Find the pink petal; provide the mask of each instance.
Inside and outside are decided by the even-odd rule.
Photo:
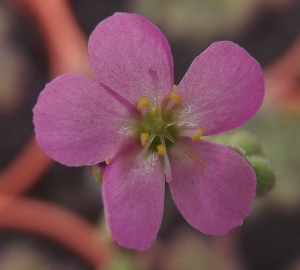
[[[184,217],[192,226],[206,234],[221,235],[225,234],[231,229],[242,224],[244,218],[250,213],[255,196],[256,180],[255,173],[242,156],[224,146],[219,145],[206,141],[193,142],[189,139],[182,139],[180,143],[183,148],[180,152],[177,147],[171,149],[170,159],[173,175],[173,179],[169,184],[175,202],[179,210]]]
[[[205,129],[205,135],[210,135],[229,130],[237,127],[249,120],[257,111],[262,103],[264,95],[264,82],[262,70],[258,62],[253,58],[243,49],[234,43],[226,41],[214,43],[194,60],[186,74],[177,89],[177,93],[181,96],[181,104],[185,110],[185,117],[188,121],[190,126],[201,127]]]
[[[46,153],[54,159],[66,165],[74,166],[78,166],[98,163],[112,156],[128,136],[122,131],[126,126],[126,122],[120,120],[119,115],[122,115],[122,119],[129,118],[127,109],[112,97],[96,82],[82,75],[76,74],[66,74],[56,78],[56,79],[49,83],[40,95],[37,103],[34,109],[34,120],[36,136],[37,141]]]
[[[160,30],[148,20],[136,14],[121,13],[117,13],[103,21],[98,25],[91,35],[89,41],[89,54],[91,67],[99,81],[129,100],[134,106],[142,96],[150,97],[155,103],[156,92],[159,102],[172,91],[173,83],[173,61],[171,51],[167,40]]]
[[[136,157],[141,149],[140,145],[129,146],[121,152],[115,156],[105,169],[102,190],[103,194],[104,208],[107,221],[113,237],[121,246],[142,250],[148,248],[156,238],[162,219],[164,199],[164,178],[162,165],[157,155],[149,155],[142,166],[137,170],[133,165]]]

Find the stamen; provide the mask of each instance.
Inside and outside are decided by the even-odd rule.
[[[146,154],[152,142],[156,135],[157,134],[151,134],[147,141],[145,146],[144,147],[136,157],[134,161],[134,167],[137,169],[139,169],[141,165],[142,165]]]
[[[138,103],[137,108],[137,109],[141,109],[141,107],[148,107],[150,105],[151,101],[147,98],[143,96],[144,97],[141,97]]]
[[[165,169],[165,173],[166,181],[169,183],[172,179],[172,173],[169,159],[167,154],[164,155]]]
[[[112,157],[110,157],[105,160],[106,164],[109,164],[112,159]]]
[[[161,109],[160,105],[159,92],[159,81],[157,71],[156,69],[150,68],[148,71],[153,83],[154,93],[155,91],[155,97],[156,107],[158,111],[158,119],[162,120]]]
[[[157,146],[158,152],[160,147],[162,149],[161,153],[157,153],[160,155],[163,155],[164,159],[164,170],[166,181],[169,183],[171,181],[172,177],[172,173],[169,159],[167,154],[165,140],[163,136],[160,136],[160,139],[162,144]]]
[[[205,129],[203,128],[199,128],[195,130],[180,130],[179,135],[180,136],[186,137],[190,137],[193,141],[198,141],[205,132]]]
[[[177,104],[180,103],[180,96],[176,93],[172,92],[171,94],[166,97],[169,99],[174,99]]]
[[[168,102],[165,108],[166,111],[168,111],[172,109],[175,104],[179,104],[180,102],[180,97],[176,92],[175,94],[175,89],[176,91],[177,87],[175,84],[173,87],[173,92],[165,98],[169,99],[168,100]]]
[[[149,105],[150,107],[151,101],[149,99],[143,96],[144,97],[141,97],[137,105],[137,109],[141,111],[142,115],[145,116],[148,110]]]
[[[158,149],[157,154],[160,155],[164,155],[168,152],[166,152],[166,147],[161,144],[157,146],[157,151]]]
[[[141,138],[140,136],[141,142],[141,144],[144,148],[148,140],[150,135],[148,134],[150,133],[141,133]]]

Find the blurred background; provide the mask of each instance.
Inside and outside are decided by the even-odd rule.
[[[94,269],[169,270],[196,269],[219,270],[300,270],[300,0],[89,0],[50,0],[0,0],[0,270],[55,270],[74,269],[83,270]],[[99,22],[118,11],[142,14],[156,24],[167,37],[171,45],[175,66],[175,84],[179,83],[194,58],[207,48],[212,42],[220,40],[231,40],[245,48],[263,66],[266,82],[266,99],[258,114],[240,129],[248,130],[257,135],[264,144],[267,155],[276,170],[277,180],[275,188],[265,197],[256,200],[252,214],[244,220],[244,225],[233,230],[227,236],[217,237],[204,235],[187,224],[177,210],[167,188],[163,223],[158,238],[151,248],[142,252],[130,251],[120,248],[112,242],[105,226],[100,192],[101,186],[94,181],[91,168],[69,168],[50,160],[35,143],[32,109],[46,83],[59,74],[67,72],[90,74],[87,58],[86,45],[88,37]]]

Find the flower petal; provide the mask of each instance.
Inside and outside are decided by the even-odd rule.
[[[162,165],[157,155],[149,155],[139,169],[135,169],[134,165],[134,160],[138,154],[141,148],[139,145],[135,144],[133,146],[129,146],[114,157],[105,169],[102,188],[105,214],[110,229],[113,237],[121,246],[142,250],[148,248],[155,239],[161,223],[163,211],[164,197],[164,188],[165,186]]]
[[[78,166],[98,163],[115,154],[118,148],[128,136],[125,131],[127,123],[123,119],[130,118],[127,109],[111,96],[96,82],[82,75],[76,74],[66,74],[58,77],[47,85],[40,95],[37,103],[34,109],[34,121],[37,141],[45,152],[54,159],[66,165],[74,166]],[[122,120],[118,117],[122,114]]]
[[[146,19],[136,14],[121,13],[117,13],[103,21],[98,25],[91,35],[89,41],[89,55],[91,67],[96,76],[99,81],[130,101],[134,106],[143,95],[155,101],[156,95],[160,102],[166,95],[171,93],[173,85],[173,60],[170,48],[168,42],[163,34],[156,26]]]
[[[254,171],[241,156],[227,147],[206,141],[201,140],[196,143],[188,139],[184,139],[180,142],[183,149],[181,151],[176,148],[171,149],[170,159],[173,175],[173,179],[169,184],[175,202],[179,210],[184,217],[192,226],[206,234],[221,235],[225,234],[231,229],[242,224],[244,218],[250,213],[255,196],[256,178]]]
[[[177,89],[177,93],[181,96],[181,104],[184,109],[184,115],[183,119],[188,120],[190,126],[201,127],[205,129],[205,135],[210,135],[236,128],[251,118],[257,111],[262,103],[264,95],[264,82],[262,70],[258,62],[253,58],[243,49],[234,43],[226,41],[214,43],[194,60],[186,74]]]

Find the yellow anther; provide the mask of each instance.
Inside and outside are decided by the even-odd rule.
[[[109,163],[112,159],[112,157],[110,157],[105,160],[106,164],[110,164]]]
[[[206,131],[202,128],[200,128],[196,131],[198,132],[192,136],[191,137],[193,141],[198,141],[204,133]]]
[[[160,155],[164,155],[168,152],[166,152],[166,148],[161,144],[157,146],[157,151],[158,149],[157,154]]]
[[[177,93],[173,92],[171,94],[167,96],[168,99],[172,99],[178,104],[180,101],[180,97]]]
[[[203,135],[205,133],[205,129],[203,128],[199,128],[198,130],[201,135]]]
[[[137,109],[141,109],[143,107],[149,107],[151,102],[149,99],[143,96],[144,97],[141,97],[137,105]]]
[[[146,144],[148,140],[150,135],[147,133],[141,133],[141,138],[140,136],[141,141],[141,145],[144,147]]]
[[[191,137],[193,141],[198,141],[200,139],[201,135],[201,134],[198,133],[196,134]]]

